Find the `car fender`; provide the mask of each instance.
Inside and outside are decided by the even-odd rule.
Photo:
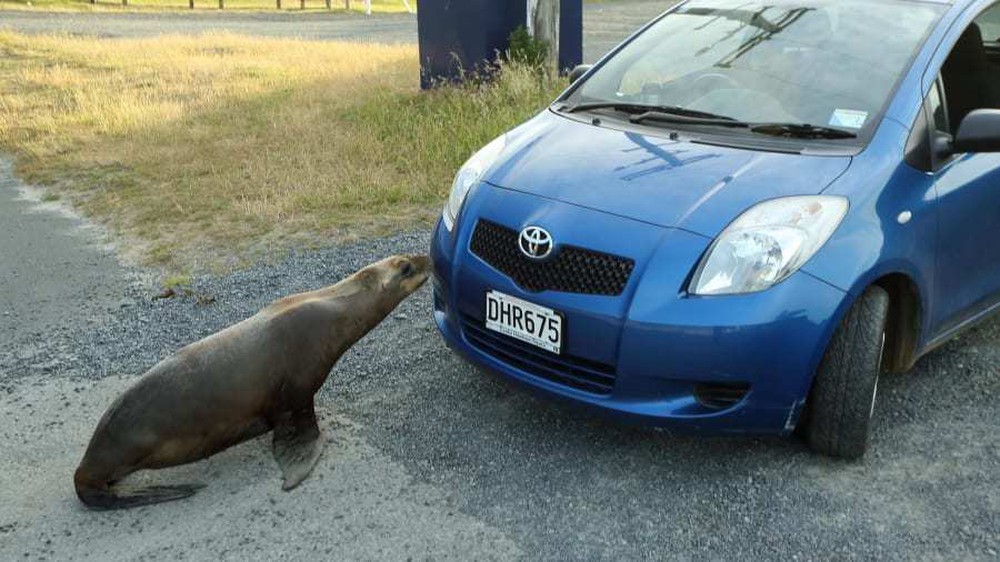
[[[928,295],[933,282],[937,237],[936,193],[932,176],[909,166],[902,157],[908,129],[889,119],[880,129],[869,150],[856,157],[849,170],[823,193],[829,195],[842,195],[850,200],[850,210],[834,234],[824,246],[802,269],[808,273],[856,296],[876,280],[886,275],[900,273],[910,278],[922,295]],[[923,296],[922,306],[929,308],[930,302]]]

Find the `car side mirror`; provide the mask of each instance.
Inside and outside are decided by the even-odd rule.
[[[1000,152],[1000,110],[994,109],[981,109],[970,112],[960,123],[957,133],[951,147],[951,153],[989,153]]]
[[[569,77],[569,81],[571,84],[574,83],[591,69],[593,65],[582,64],[577,66],[570,72]]]

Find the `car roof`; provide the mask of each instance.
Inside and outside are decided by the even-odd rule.
[[[958,3],[967,2],[967,3],[976,1],[974,0],[903,0],[915,3],[927,3],[947,5],[952,5]]]
[[[957,3],[971,3],[977,0],[904,0],[909,2],[918,3],[928,3],[946,5],[953,5]]]

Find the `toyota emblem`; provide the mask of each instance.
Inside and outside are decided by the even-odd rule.
[[[552,252],[554,244],[551,236],[545,229],[535,226],[527,226],[521,232],[519,238],[519,247],[523,254],[533,259],[542,259],[548,256]]]

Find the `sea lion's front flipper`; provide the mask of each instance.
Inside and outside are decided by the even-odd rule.
[[[310,473],[319,459],[322,449],[323,443],[313,407],[310,405],[308,409],[284,413],[276,420],[273,437],[273,454],[282,470],[284,481],[282,486],[283,490],[291,490],[300,484]]]

